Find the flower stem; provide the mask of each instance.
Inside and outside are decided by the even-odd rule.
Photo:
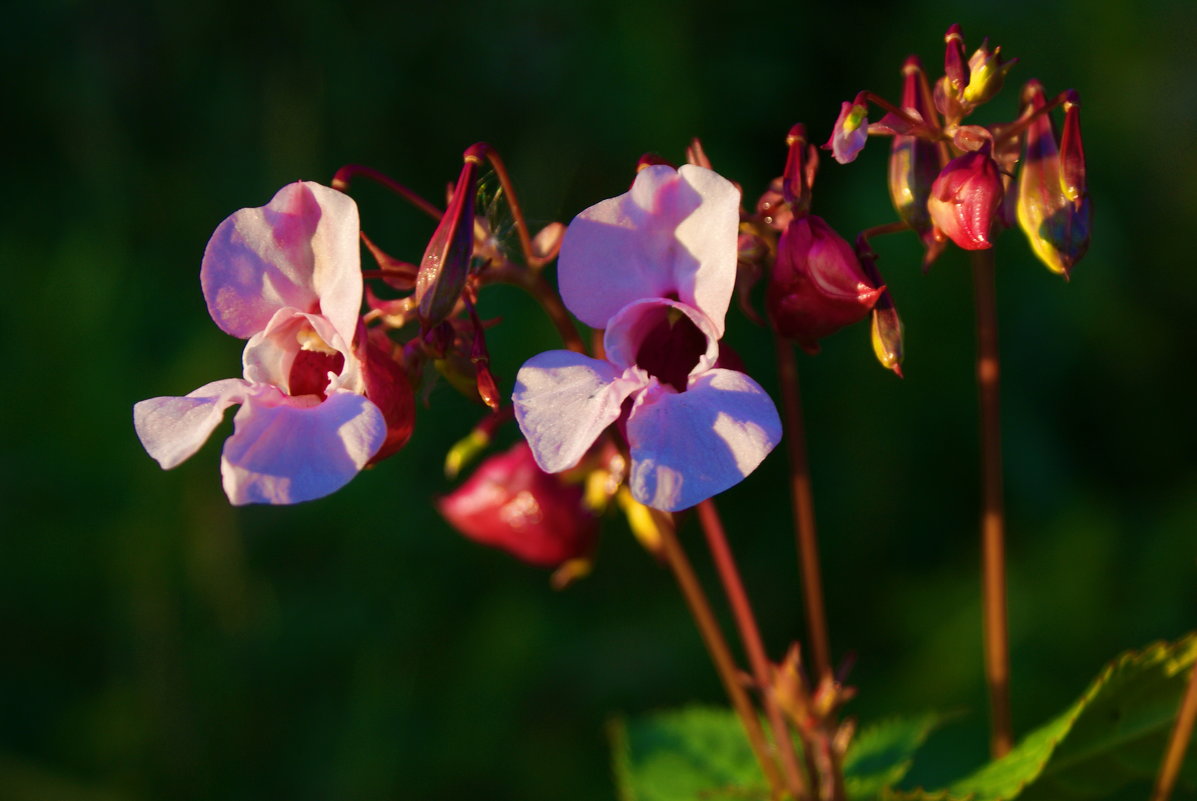
[[[1187,689],[1179,710],[1177,720],[1171,733],[1165,754],[1150,801],[1167,801],[1171,794],[1180,772],[1197,717],[1197,667],[1191,669]]]
[[[410,203],[423,211],[437,221],[441,219],[442,213],[437,207],[401,183],[378,171],[363,165],[350,164],[342,167],[335,173],[331,183],[332,188],[343,192],[347,191],[351,181],[354,177],[361,176],[379,183],[402,197]]]
[[[757,713],[740,681],[730,650],[719,628],[709,603],[671,526],[661,526],[662,551],[676,579],[726,691],[744,727],[752,749],[771,788],[773,799],[781,797],[783,782],[769,749]]]
[[[799,568],[802,578],[808,633],[814,666],[820,679],[832,674],[829,642],[817,544],[813,500],[796,362],[792,346],[787,340],[775,333],[774,340],[783,399],[784,428],[790,464],[790,485],[798,550]]]
[[[532,242],[523,213],[503,161],[494,149],[488,147],[485,154],[497,174],[508,204],[511,209],[525,262],[531,268],[538,268],[544,264],[545,260],[539,258],[533,253]]]
[[[983,615],[985,654],[985,669],[991,708],[991,752],[994,757],[1001,757],[1012,747],[1012,728],[1010,710],[1008,633],[1004,549],[1004,524],[1000,419],[1000,390],[994,259],[992,248],[972,252],[977,334],[977,376],[979,392],[981,442],[982,506],[981,518]]]
[[[708,498],[697,505],[698,516],[733,613],[734,618],[769,720],[790,791],[797,798],[806,798],[806,789],[799,768],[789,731],[773,693],[770,667],[765,652],[759,630],[714,502]]]

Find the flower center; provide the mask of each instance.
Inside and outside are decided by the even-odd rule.
[[[292,397],[309,394],[325,398],[329,382],[329,373],[339,376],[344,366],[344,355],[330,346],[311,327],[305,326],[296,335],[300,348],[295,357],[288,378],[288,386]]]
[[[707,350],[707,338],[687,315],[675,307],[654,309],[645,334],[636,352],[636,364],[664,384],[668,384],[680,392],[685,390],[689,374]]]

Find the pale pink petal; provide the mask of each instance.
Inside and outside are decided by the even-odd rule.
[[[715,368],[692,379],[686,392],[677,393],[657,385],[641,394],[627,424],[632,463],[629,484],[633,496],[642,503],[668,512],[688,508],[733,486],[753,471],[781,439],[781,424],[773,401],[757,383],[741,372]]]
[[[609,319],[629,302],[650,297],[672,297],[705,312],[722,336],[723,323],[736,277],[739,189],[711,170],[686,164],[677,171],[660,164],[641,169],[628,193],[598,203],[578,214],[566,231],[559,259],[559,281],[563,301],[577,317],[591,327],[605,328]]]
[[[183,397],[158,397],[142,401],[134,405],[134,424],[138,436],[149,455],[157,461],[163,469],[171,469],[192,456],[204,443],[221,421],[225,410],[231,405],[242,402],[250,385],[239,379],[226,379],[207,384]]]
[[[604,349],[608,360],[622,370],[635,365],[637,354],[652,326],[656,323],[663,311],[673,309],[687,317],[706,338],[706,350],[691,371],[691,375],[705,371],[713,366],[719,355],[719,334],[713,321],[699,310],[683,303],[655,298],[636,301],[627,305],[611,318],[604,333]]]
[[[387,426],[380,410],[366,398],[350,392],[339,392],[318,403],[313,396],[289,397],[270,387],[260,387],[247,397],[234,419],[235,430],[224,446],[221,468],[224,489],[231,503],[238,505],[253,503],[290,504],[322,497],[344,486],[361,470],[383,443]]]
[[[224,331],[245,339],[264,329],[277,310],[288,306],[307,313],[322,313],[347,341],[352,341],[363,292],[360,265],[358,208],[352,199],[342,193],[312,182],[296,182],[283,187],[265,207],[242,209],[221,222],[205,249],[201,271],[201,283],[211,316]]]
[[[622,402],[634,391],[645,385],[646,377],[634,370],[623,372],[609,363],[567,351],[547,351],[529,359],[517,374],[513,399],[515,415],[540,467],[547,472],[558,472],[571,468],[578,462],[602,431],[619,417]]]

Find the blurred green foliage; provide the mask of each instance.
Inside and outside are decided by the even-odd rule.
[[[1188,240],[1197,214],[1196,8],[1187,0],[1026,2],[797,4],[748,7],[712,2],[257,3],[47,2],[9,8],[2,54],[8,189],[0,227],[11,396],[4,408],[0,497],[0,797],[43,801],[171,799],[609,799],[614,794],[603,727],[610,714],[721,700],[717,681],[671,579],[610,520],[595,574],[562,594],[550,591],[546,574],[464,541],[437,518],[428,499],[450,488],[439,472],[445,448],[465,433],[478,410],[443,387],[431,394],[408,449],[330,498],[295,508],[229,508],[218,485],[219,434],[187,465],[163,474],[141,449],[131,428],[131,404],[238,374],[240,345],[210,324],[196,280],[203,247],[218,221],[298,178],[327,181],[343,162],[369,163],[436,199],[457,173],[461,149],[482,138],[500,148],[533,220],[563,219],[627,186],[636,157],[650,149],[678,162],[690,136],[701,135],[715,166],[754,198],[782,168],[786,130],[801,119],[817,140],[829,131],[840,102],[866,86],[896,98],[901,60],[912,51],[937,66],[943,29],[959,21],[972,47],[985,35],[1020,61],[1010,79],[1080,90],[1095,216],[1093,246],[1067,285],[1036,263],[1017,230],[998,241],[1015,726],[1023,733],[1071,701],[1113,653],[1194,628],[1197,592],[1197,474],[1192,363],[1197,276]],[[911,237],[879,242],[880,265],[908,327],[904,382],[874,364],[864,326],[841,333],[801,366],[834,652],[855,655],[853,713],[871,719],[933,708],[966,714],[928,744],[910,779],[936,785],[966,774],[986,753],[977,582],[975,403],[971,298],[966,259],[951,252],[924,277]],[[772,654],[803,633],[781,452],[720,501]],[[851,168],[824,162],[814,208],[845,234],[892,219],[884,184],[886,145],[874,142]],[[513,289],[484,296],[482,313],[505,318],[490,342],[496,371],[507,388],[520,362],[556,343],[539,310]],[[380,189],[355,186],[366,230],[398,257],[417,259],[433,224]],[[728,338],[768,390],[777,392],[768,337],[734,313]],[[1017,84],[994,103],[993,119],[1015,113]],[[692,520],[682,538],[710,578]]]

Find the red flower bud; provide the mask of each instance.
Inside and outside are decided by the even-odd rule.
[[[778,244],[778,255],[766,296],[766,302],[770,318],[780,334],[796,341],[809,352],[817,352],[819,339],[863,318],[875,304],[882,290],[872,282],[862,269],[852,247],[818,216],[809,215],[794,220],[783,233]]]
[[[1003,196],[1003,185],[997,165],[990,154],[990,148],[988,144],[980,150],[968,153],[949,162],[934,182],[928,204],[929,213],[936,228],[962,248],[968,250],[986,249],[992,247],[990,236],[992,225]]]
[[[894,135],[889,164],[889,189],[892,202],[900,218],[926,239],[932,227],[927,205],[933,183],[947,161],[945,148],[942,144],[911,135]],[[902,106],[904,110],[916,113],[924,121],[932,125],[936,120],[926,76],[917,57],[911,56],[903,66],[904,82],[902,96]]]
[[[809,212],[811,192],[818,167],[818,150],[807,142],[804,124],[798,123],[792,127],[786,139],[788,149],[787,158],[782,179],[782,189],[783,197],[794,213],[801,216]]]
[[[488,146],[475,144],[464,153],[464,164],[448,206],[424,253],[416,280],[415,296],[420,318],[426,329],[441,322],[453,312],[464,288],[469,272],[474,246],[474,210],[477,171]]]
[[[527,442],[521,441],[507,452],[490,457],[458,489],[438,501],[438,509],[448,522],[469,539],[507,551],[523,561],[540,566],[553,567],[592,552],[598,531],[598,521],[583,503],[582,486],[566,484],[559,475],[545,473],[537,466]]]

